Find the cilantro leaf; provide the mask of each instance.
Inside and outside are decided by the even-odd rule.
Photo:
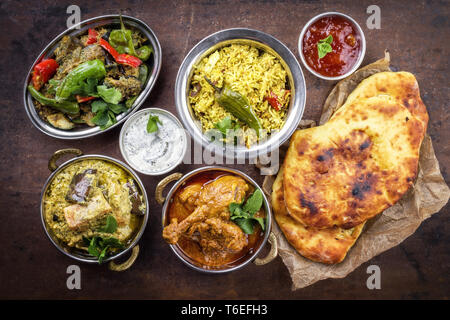
[[[101,100],[96,100],[91,103],[91,109],[93,113],[97,113],[106,111],[108,107],[108,104],[105,102]]]
[[[230,116],[228,116],[226,117],[220,121],[214,124],[214,128],[218,130],[222,133],[223,137],[226,137],[227,135],[227,131],[230,130],[236,130],[240,128],[240,127],[237,121],[236,120],[232,120]]]
[[[106,102],[112,104],[118,104],[122,98],[122,94],[121,93],[118,89],[113,87],[109,88],[105,85],[101,85],[96,87],[98,92],[98,96],[99,96]]]
[[[85,80],[80,82],[77,87],[73,92],[72,90],[72,94],[76,94],[82,96],[91,96],[98,97],[97,89],[96,88],[98,84],[98,79],[93,78],[89,78]]]
[[[114,113],[117,114],[119,114],[128,110],[123,104],[108,104],[109,109]]]
[[[101,127],[106,125],[107,124],[109,120],[109,116],[107,111],[106,110],[98,112],[94,117],[93,117],[91,121],[95,124]]]
[[[158,122],[161,126],[162,124],[158,116],[153,116],[155,115],[150,114],[147,124],[147,128],[146,129],[148,133],[152,133],[157,131],[158,129]]]

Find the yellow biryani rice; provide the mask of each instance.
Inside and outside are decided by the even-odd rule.
[[[226,83],[233,90],[248,98],[255,115],[259,118],[262,128],[269,132],[281,129],[285,121],[290,99],[290,92],[287,88],[288,80],[286,71],[278,58],[271,54],[248,45],[233,44],[215,51],[203,59],[195,67],[191,82],[191,87],[189,95],[189,100],[195,114],[200,121],[204,131],[214,128],[215,124],[229,115],[233,120],[238,120],[216,102],[214,89],[207,82],[204,77],[206,76],[220,88]],[[272,107],[266,99],[270,92],[275,93],[283,107],[278,111]],[[249,127],[241,121],[237,121],[244,130]]]

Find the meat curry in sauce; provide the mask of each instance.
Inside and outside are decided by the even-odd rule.
[[[230,218],[229,204],[234,203],[242,203],[254,191],[254,187],[241,177],[221,171],[209,171],[198,174],[187,180],[185,184],[176,191],[169,206],[168,217],[169,224],[163,229],[163,238],[170,244],[176,244],[193,263],[207,269],[220,269],[224,267],[236,265],[243,261],[257,249],[263,240],[264,233],[260,225],[256,225],[252,234],[247,234],[235,223]],[[261,218],[265,218],[265,213],[263,207],[254,215]]]

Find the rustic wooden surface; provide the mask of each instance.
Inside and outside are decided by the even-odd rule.
[[[151,217],[140,244],[141,254],[132,269],[123,273],[111,272],[104,266],[82,264],[82,291],[66,289],[66,268],[75,262],[57,251],[47,238],[42,227],[39,213],[40,191],[48,175],[47,160],[55,150],[68,147],[80,147],[86,154],[99,153],[121,159],[118,142],[119,128],[93,138],[75,141],[63,141],[46,136],[33,127],[25,112],[22,100],[23,82],[30,65],[49,40],[65,29],[67,16],[66,8],[75,1],[1,1],[0,8],[1,67],[0,72],[1,107],[0,130],[2,141],[0,148],[1,182],[0,205],[1,211],[0,298],[46,298],[209,299],[275,299],[416,298],[450,298],[450,234],[449,205],[420,226],[416,233],[398,246],[374,258],[343,279],[326,280],[292,293],[289,275],[280,258],[265,266],[250,265],[242,270],[227,275],[206,275],[190,270],[178,260],[161,238],[161,208],[151,196]],[[381,57],[386,47],[391,53],[393,67],[414,73],[420,85],[421,94],[430,114],[429,132],[432,138],[444,177],[449,183],[450,153],[448,141],[450,137],[449,112],[448,62],[449,50],[449,16],[450,6],[448,1],[375,1],[381,8],[381,30],[369,30],[365,24],[367,18],[366,9],[372,1],[230,1],[110,1],[106,2],[78,1],[83,19],[121,12],[143,20],[155,31],[161,43],[163,54],[162,70],[156,86],[142,107],[162,107],[174,112],[174,84],[177,71],[185,55],[202,38],[218,30],[233,27],[249,27],[271,34],[285,43],[298,58],[297,39],[303,25],[314,15],[327,11],[338,11],[349,14],[362,25],[367,41],[365,65]],[[307,87],[305,119],[318,119],[323,101],[334,84],[316,78],[304,70]],[[366,267],[372,264],[380,265],[382,273],[382,290],[368,290],[366,286]],[[158,178],[141,176],[149,195],[153,195]],[[250,165],[239,167],[261,182],[262,178]],[[186,173],[196,166],[182,165],[177,170]]]

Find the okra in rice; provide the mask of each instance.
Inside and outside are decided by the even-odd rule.
[[[218,123],[228,117],[235,121],[245,131],[249,126],[220,105],[215,97],[215,89],[208,83],[207,79],[220,88],[226,84],[234,91],[247,98],[253,112],[259,120],[262,129],[269,134],[274,130],[280,130],[284,124],[289,105],[290,95],[287,73],[278,58],[271,54],[250,45],[232,44],[215,51],[203,59],[195,66],[190,85],[189,101],[196,117],[200,120],[203,131],[207,131],[216,128]],[[276,98],[277,105],[269,98]]]

